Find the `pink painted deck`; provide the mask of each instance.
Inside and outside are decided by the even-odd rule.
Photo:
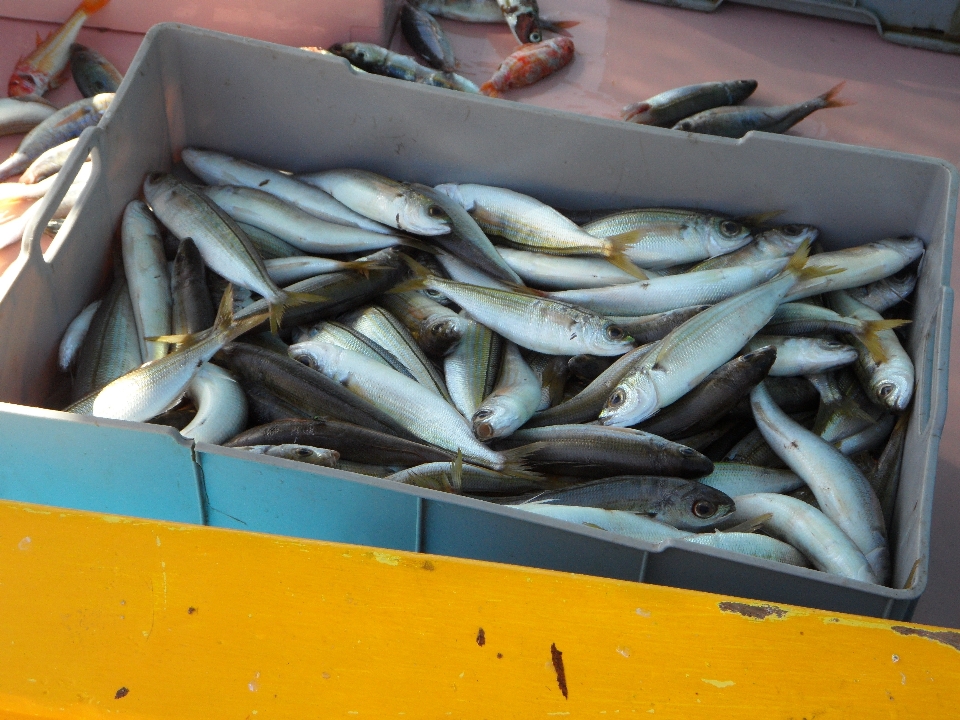
[[[808,99],[845,80],[842,96],[857,103],[853,106],[819,112],[792,129],[791,134],[938,157],[960,166],[960,57],[897,46],[882,40],[874,28],[736,5],[723,5],[716,13],[704,14],[622,0],[541,0],[545,17],[581,22],[570,31],[579,52],[573,64],[536,86],[507,94],[510,100],[616,119],[621,107],[673,87],[712,80],[753,77],[760,85],[749,104],[785,104]],[[960,539],[953,516],[960,501],[960,394],[954,386],[940,453],[928,587],[914,618],[917,622],[960,627],[960,598],[954,590],[960,577]],[[442,20],[461,65],[460,72],[478,83],[485,81],[517,44],[505,25],[469,25]],[[311,13],[322,1],[301,4],[305,11],[290,18],[298,2],[274,4],[268,21],[253,1],[232,9],[228,27],[221,24],[226,3],[217,3],[195,24],[276,41],[283,38],[277,28],[298,26],[309,31]],[[19,56],[31,50],[35,32],[48,33],[52,24],[0,18],[0,74],[4,83]],[[140,34],[84,28],[78,40],[101,52],[124,71],[140,43]],[[149,19],[191,21],[182,14],[200,4],[177,1],[145,5]],[[0,2],[0,11],[22,15],[26,6],[64,7],[67,15],[74,2]],[[80,97],[72,82],[48,95],[59,106]],[[953,333],[951,376],[960,379],[960,332]],[[13,150],[19,139],[0,139],[0,157]],[[0,269],[6,266],[18,250],[14,247],[0,251]],[[326,39],[307,40],[294,32],[289,44],[315,44]],[[379,18],[359,20],[355,27],[376,28]],[[396,36],[392,49],[407,51],[404,41]],[[954,279],[960,278],[960,252],[954,262]],[[99,21],[110,27],[133,27],[107,24],[109,5]],[[358,34],[326,40],[371,39]]]

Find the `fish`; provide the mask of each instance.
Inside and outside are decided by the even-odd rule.
[[[574,60],[575,50],[573,41],[566,36],[558,36],[548,40],[524,45],[502,61],[499,67],[490,80],[480,85],[480,92],[490,97],[501,97],[505,91],[531,85],[558,71]]]
[[[886,441],[889,437],[897,419],[893,414],[883,415],[879,421],[870,425],[859,432],[849,435],[833,444],[843,456],[851,457],[874,450]]]
[[[297,255],[288,257],[265,259],[264,263],[269,277],[280,287],[321,275],[335,272],[354,271],[363,274],[373,269],[387,269],[370,260],[344,261],[312,256]],[[251,241],[257,248],[257,242],[251,237]]]
[[[881,314],[898,303],[907,299],[915,289],[918,279],[916,272],[910,269],[905,269],[881,280],[850,289],[846,292],[854,299]]]
[[[712,462],[700,453],[688,447],[652,434],[628,428],[610,428],[597,425],[575,425],[571,424],[521,429],[495,443],[497,448],[514,448],[538,444],[543,446],[526,454],[526,461],[530,468],[546,474],[590,478],[603,478],[621,474],[658,475],[693,479],[710,473],[713,468]]]
[[[235,322],[232,311],[232,290],[228,289],[220,306],[214,326],[196,335],[172,353],[146,363],[112,381],[101,390],[93,404],[92,415],[103,418],[144,422],[170,408],[184,393],[201,365],[210,359],[227,343],[263,321],[265,317],[256,316]]]
[[[152,173],[146,179],[143,186],[144,194],[155,216],[180,240],[192,238],[208,267],[226,279],[262,296],[268,305],[271,330],[277,332],[285,306],[305,304],[320,299],[312,294],[281,290],[269,277],[262,259],[246,235],[231,218],[201,192],[171,175]],[[246,317],[237,319],[246,325]]]
[[[637,316],[622,316],[608,315],[607,317],[631,336],[638,345],[645,345],[661,339],[674,329],[701,312],[707,309],[711,305],[695,305],[654,314]]]
[[[740,398],[749,395],[750,391],[770,373],[779,355],[777,348],[762,346],[753,351],[737,357],[720,366],[687,394],[671,405],[638,425],[638,429],[674,440],[706,431],[725,415]]]
[[[400,27],[406,41],[423,60],[433,68],[447,72],[452,72],[456,69],[457,65],[449,40],[439,23],[429,14],[410,2],[405,2],[400,8]]]
[[[847,344],[832,340],[817,338],[782,336],[758,334],[747,343],[745,349],[749,351],[757,351],[765,347],[774,347],[776,351],[776,360],[768,373],[772,376],[801,376],[824,372],[853,363],[857,358],[857,351]]]
[[[789,468],[804,480],[813,492],[823,512],[850,538],[863,554],[870,566],[876,582],[885,583],[890,571],[890,561],[885,526],[879,501],[869,483],[854,463],[844,456],[833,446],[792,420],[776,406],[762,383],[751,392],[751,403],[758,428],[773,450]]]
[[[422,66],[410,57],[396,53],[371,43],[361,42],[350,42],[331,45],[329,51],[336,55],[346,58],[354,66],[364,71],[397,79],[479,95],[480,90],[473,82],[452,72],[443,72]]]
[[[819,229],[811,225],[790,224],[762,231],[755,234],[753,240],[739,249],[732,252],[707,259],[694,266],[691,270],[697,271],[727,267],[783,257],[788,257],[797,251],[802,243],[806,241],[812,244],[819,237]]]
[[[607,510],[621,510],[643,515],[682,530],[697,530],[712,527],[735,509],[735,502],[723,493],[708,486],[680,478],[631,475],[611,477],[563,489],[543,491],[522,504],[542,504],[595,507]]]
[[[736,497],[756,493],[789,493],[806,485],[800,477],[791,471],[730,462],[716,462],[712,473],[696,480],[720,491],[731,497]]]
[[[73,43],[70,47],[70,68],[76,85],[84,97],[90,97],[102,93],[116,93],[124,77],[104,56],[94,50],[78,43]]]
[[[38,35],[36,49],[28,55],[19,59],[8,84],[8,95],[12,97],[31,95],[42,96],[47,90],[57,88],[63,81],[63,75],[70,58],[70,48],[76,39],[83,24],[88,17],[103,8],[110,0],[83,0],[60,28],[41,40]]]
[[[246,343],[239,342],[226,345],[216,356],[216,363],[231,371],[242,383],[253,382],[263,386],[279,398],[311,417],[332,419],[347,422],[383,433],[390,433],[406,439],[414,438],[389,416],[363,399],[348,391],[339,384],[297,362],[287,354],[283,355]],[[287,441],[258,442],[247,444],[276,444]]]
[[[606,287],[548,292],[547,297],[568,302],[604,315],[649,315],[701,304],[714,304],[739,295],[770,280],[783,270],[787,263],[787,259],[781,258],[747,265],[655,278]]]
[[[311,419],[310,414],[277,396],[262,384],[243,380],[241,386],[247,399],[248,413],[248,420],[252,426],[261,425],[280,420],[293,419]]]
[[[679,399],[710,373],[729,360],[766,324],[791,288],[808,275],[833,272],[833,268],[806,269],[809,245],[803,244],[782,272],[771,280],[725,300],[700,313],[672,331],[658,343],[658,351],[652,354],[633,372],[624,378],[611,394],[600,416],[600,421],[606,425],[624,426],[638,423]]]
[[[327,342],[364,355],[372,359],[380,361],[411,378],[416,379],[394,354],[357,330],[347,325],[333,321],[322,321],[306,332],[295,336],[296,342],[304,342],[316,340]],[[285,356],[289,350],[285,345],[283,352]]]
[[[541,385],[539,380],[524,360],[515,344],[507,342],[505,346],[498,381],[492,392],[486,397],[471,418],[474,435],[481,441],[488,441],[507,436],[519,428],[533,415],[540,403],[541,397]]]
[[[635,275],[625,272],[602,258],[557,256],[505,247],[498,247],[497,252],[522,282],[541,289],[556,290],[589,288],[636,282]]]
[[[186,394],[193,402],[197,408],[197,413],[190,423],[179,432],[182,436],[198,442],[220,444],[232,438],[246,427],[248,411],[246,396],[236,380],[229,372],[209,362],[204,362],[186,388]]]
[[[461,468],[455,469],[455,461],[423,464],[389,475],[385,479],[416,486],[455,492],[461,494],[484,495],[492,494],[513,495],[538,491],[542,488],[536,480],[515,477],[486,468],[461,462]]]
[[[0,181],[21,173],[44,152],[80,135],[85,128],[97,124],[114,99],[114,93],[105,93],[89,98],[84,98],[68,105],[52,114],[33,128],[22,140],[15,151],[0,164]]]
[[[76,360],[80,349],[89,330],[93,318],[100,304],[101,300],[96,300],[87,305],[69,324],[61,340],[58,353],[58,366],[61,372],[67,372]]]
[[[525,357],[531,369],[538,378],[541,385],[541,400],[537,408],[539,412],[561,402],[569,371],[568,359],[564,356],[554,356],[528,352]]]
[[[621,510],[608,510],[594,507],[571,505],[532,503],[507,505],[510,509],[594,528],[631,538],[655,544],[672,539],[684,539],[693,535],[692,532],[680,530],[667,523],[656,520],[648,516]]]
[[[337,468],[339,464],[339,453],[333,450],[297,444],[282,444],[278,445],[233,446],[237,449],[246,451],[251,453],[280,458],[324,467]]]
[[[449,183],[436,186],[437,190],[451,197],[470,213],[484,232],[500,236],[519,248],[555,255],[578,255],[603,257],[620,269],[640,279],[646,279],[646,274],[629,260],[624,251],[638,238],[634,231],[601,238],[590,235],[551,207],[529,196],[508,189],[482,185]]]
[[[286,419],[248,429],[225,443],[225,448],[252,445],[302,444],[317,447],[324,447],[336,450],[345,461],[377,464],[391,466],[411,467],[427,463],[453,461],[454,454],[439,448],[356,425],[352,423],[327,419]]]
[[[255,226],[270,233],[303,252],[311,254],[336,254],[374,251],[399,244],[402,240],[398,235],[366,230],[321,219],[261,189],[239,186],[218,185],[201,187],[202,193],[235,221]]]
[[[854,103],[837,97],[845,83],[841,82],[816,98],[791,105],[770,107],[748,106],[728,106],[709,109],[679,121],[671,127],[675,130],[734,138],[740,138],[750,131],[762,131],[774,133],[783,133],[817,110],[847,106]]]
[[[445,235],[451,232],[451,219],[443,208],[408,185],[369,171],[354,169],[337,169],[297,176],[301,180],[323,190],[355,212],[390,227],[423,236]]]
[[[874,354],[856,336],[850,336],[851,343],[857,351],[858,357],[854,368],[864,388],[875,403],[896,413],[905,411],[913,397],[916,375],[914,364],[892,329],[881,329],[875,334],[880,348],[881,361],[875,359]],[[828,302],[839,314],[874,323],[884,320],[880,314],[855,300],[842,291],[827,294]]]
[[[464,317],[465,323],[459,343],[443,360],[444,375],[449,394],[454,405],[465,417],[472,417],[482,402],[492,391],[498,377],[504,343],[502,338],[485,326]]]
[[[125,209],[121,225],[121,253],[133,306],[142,356],[145,361],[158,359],[167,354],[168,347],[166,343],[153,341],[146,338],[172,334],[172,305],[171,282],[159,226],[144,202],[135,199],[129,203]]]
[[[598,357],[590,355],[576,355],[568,359],[568,367],[569,375],[577,379],[588,383],[591,382],[608,369],[614,360],[609,357]]]
[[[237,225],[245,232],[252,243],[265,262],[269,260],[301,256],[301,251],[272,234],[257,227],[239,221]]]
[[[197,148],[184,148],[181,154],[182,161],[189,169],[206,183],[212,185],[233,185],[260,189],[322,220],[386,234],[393,234],[391,229],[351,210],[319,188],[273,169],[219,152]]]
[[[188,238],[180,242],[174,262],[171,280],[171,326],[173,334],[182,335],[194,334],[213,325],[216,313],[207,284],[205,266],[201,255],[192,239]]]
[[[515,287],[480,270],[456,256],[441,250],[437,252],[436,259],[444,274],[450,278],[459,282],[493,289],[506,290],[516,289]],[[424,292],[433,297],[439,302],[451,302],[437,291],[424,288]],[[441,275],[440,271],[433,274]]]
[[[470,317],[520,346],[538,352],[559,355],[591,354],[598,355],[621,355],[631,348],[631,340],[621,329],[601,316],[568,303],[553,299],[504,290],[498,290],[460,283],[430,275],[428,271],[409,257],[403,256],[414,272],[414,278],[393,288],[392,293],[427,288],[438,290],[462,307]]]
[[[723,532],[718,531],[711,533],[700,533],[684,538],[685,541],[732,552],[800,567],[809,567],[810,563],[805,555],[791,545],[772,537],[755,533],[731,532]]]
[[[735,497],[736,509],[730,517],[730,522],[743,522],[768,513],[771,517],[764,524],[765,531],[796,548],[808,558],[817,570],[868,583],[877,583],[876,577],[863,554],[844,532],[823,513],[802,501],[785,495],[766,493],[754,493]]]
[[[506,3],[501,0],[418,0],[417,7],[435,16],[470,23],[507,23],[519,43],[534,43],[542,40],[542,29],[557,33],[564,33],[570,28],[580,24],[576,21],[551,21],[541,17],[536,0],[511,1]],[[509,17],[503,7],[510,8]]]
[[[893,514],[900,482],[902,461],[909,420],[909,414],[905,413],[898,418],[884,449],[879,457],[875,473],[871,479],[871,484],[875,489],[880,500],[883,515],[888,534],[892,533]]]
[[[73,398],[77,400],[103,387],[115,379],[140,366],[142,360],[133,309],[125,278],[122,273],[118,273],[91,320],[90,326],[80,347],[73,387]]]
[[[21,176],[19,182],[25,184],[35,184],[59,172],[77,143],[78,139],[74,138],[44,152],[28,166]]]
[[[48,118],[57,111],[56,107],[44,99],[33,95],[26,95],[18,97],[0,98],[0,136],[15,134],[26,133]]]
[[[880,280],[898,272],[923,256],[925,249],[923,241],[915,237],[903,238],[890,238],[836,251],[818,253],[809,259],[809,267],[835,267],[843,272],[809,278],[797,284],[786,296],[785,301],[789,302],[828,292],[853,288]]]
[[[641,267],[655,270],[703,260],[731,253],[750,243],[753,238],[750,228],[735,220],[715,213],[669,208],[638,208],[619,211],[582,225],[582,230],[596,237],[607,237],[633,233],[633,239],[626,248],[627,256]]]
[[[394,370],[363,356],[327,343],[297,343],[290,348],[290,356],[301,362],[309,363],[311,368],[344,385],[349,390],[373,403],[408,431],[422,440],[452,452],[462,452],[465,460],[496,470],[521,471],[525,469],[523,457],[529,452],[529,448],[502,453],[492,450],[476,440],[468,422],[457,410],[439,395]]]
[[[666,91],[643,101],[626,106],[621,113],[621,119],[638,124],[666,127],[671,127],[679,121],[697,113],[717,107],[737,105],[751,95],[757,87],[757,80],[733,80],[731,81],[713,82],[684,86]]]
[[[385,294],[381,301],[385,308],[401,321],[426,354],[433,357],[443,357],[454,348],[464,334],[468,320],[420,292]]]

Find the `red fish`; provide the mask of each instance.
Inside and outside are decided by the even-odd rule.
[[[499,97],[505,90],[530,85],[566,66],[574,58],[575,50],[572,40],[564,36],[559,36],[543,42],[523,45],[503,61],[491,80],[483,84],[480,89],[482,93],[492,97]]]
[[[107,4],[110,0],[83,0],[71,16],[56,32],[51,32],[44,41],[37,35],[37,49],[26,57],[20,58],[9,81],[8,96],[42,95],[49,89],[57,88],[66,79],[64,74],[70,58],[70,47],[74,42],[86,18],[99,10]]]

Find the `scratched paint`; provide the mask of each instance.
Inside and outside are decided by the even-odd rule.
[[[719,680],[702,678],[701,680],[705,683],[721,689],[723,688],[730,687],[735,685],[735,681],[721,681]]]
[[[373,555],[377,562],[388,565],[393,566],[399,565],[401,558],[396,555],[388,553],[374,551]]]

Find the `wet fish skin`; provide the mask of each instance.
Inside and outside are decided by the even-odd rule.
[[[855,362],[857,358],[857,351],[850,346],[838,341],[816,338],[769,335],[756,335],[744,347],[749,351],[756,351],[768,346],[776,348],[776,361],[768,373],[772,376],[802,376],[829,371]]]
[[[174,334],[194,334],[213,325],[216,314],[207,284],[205,265],[199,251],[192,239],[188,238],[180,242],[173,266],[173,273],[171,279],[172,313],[171,323]]]
[[[693,271],[719,268],[791,256],[805,242],[813,243],[819,237],[819,229],[811,225],[789,224],[755,233],[753,241],[730,253],[710,258],[694,266]]]
[[[871,484],[879,497],[888,534],[892,533],[893,514],[895,507],[901,476],[902,457],[908,429],[909,413],[905,413],[898,418],[897,422],[878,460],[877,468],[871,480]]]
[[[732,359],[711,373],[689,393],[651,418],[640,423],[636,428],[670,439],[676,439],[706,431],[725,415],[740,398],[749,395],[750,391],[769,374],[778,356],[777,348],[763,346],[755,350]]]
[[[57,108],[47,101],[37,96],[28,95],[18,97],[0,98],[0,136],[14,134],[25,133],[31,130],[56,112]]]
[[[65,331],[60,344],[58,354],[58,366],[61,372],[67,372],[76,360],[80,349],[89,330],[93,318],[100,304],[101,300],[96,300],[85,307],[71,322]]]
[[[446,72],[454,72],[457,64],[448,38],[439,23],[429,14],[410,2],[405,2],[402,6],[400,12],[400,26],[405,39],[414,50],[427,64],[436,69]]]
[[[791,565],[802,567],[809,567],[810,563],[805,555],[791,545],[773,537],[756,533],[724,532],[717,531],[712,533],[699,533],[683,539],[689,542]]]
[[[461,339],[467,323],[466,319],[420,292],[385,294],[381,300],[386,309],[406,327],[425,353],[434,357],[444,357]]]
[[[485,326],[464,317],[466,323],[460,341],[454,350],[444,358],[444,373],[446,384],[454,406],[466,417],[472,417],[486,396],[492,391],[499,373],[504,342],[502,338]]]
[[[821,512],[802,501],[785,495],[757,493],[734,497],[737,507],[730,517],[730,522],[744,522],[769,513],[773,516],[764,525],[765,530],[801,551],[818,570],[869,583],[877,582],[872,570],[862,553],[837,525]]]
[[[524,360],[515,344],[506,343],[497,384],[494,389],[483,401],[471,418],[474,435],[483,442],[510,435],[527,421],[534,413],[541,400],[541,385],[539,380]]]
[[[480,91],[473,82],[452,72],[441,72],[421,65],[412,59],[371,43],[359,42],[337,43],[329,47],[329,51],[346,59],[357,68],[375,74],[418,83],[476,94]]]
[[[454,480],[453,462],[437,462],[417,466],[389,475],[385,479],[421,487],[429,487],[435,489],[452,489],[456,492],[464,494],[499,494],[512,495],[531,492],[538,492],[540,488],[539,484],[531,479],[514,477],[482,467],[465,463],[461,467],[459,480]]]
[[[289,257],[264,259],[265,266],[271,279],[280,286],[288,285],[323,274],[352,270],[363,273],[369,270],[372,263],[368,261],[341,261],[313,256],[298,255]]]
[[[237,449],[246,451],[251,453],[280,458],[325,467],[334,468],[338,467],[339,453],[333,450],[297,444],[282,444],[278,445],[233,446]]]
[[[593,507],[569,505],[529,503],[508,506],[516,510],[596,528],[620,535],[656,544],[671,539],[684,539],[693,535],[689,532],[677,529],[667,523],[659,521],[647,516],[620,510],[609,510]]]
[[[610,428],[597,425],[554,425],[537,428],[525,428],[497,441],[496,447],[515,448],[526,444],[541,443],[545,445],[527,455],[527,463],[533,469],[546,474],[590,478],[600,478],[623,474],[639,474],[677,477],[693,479],[707,474],[713,470],[713,463],[700,453],[690,448],[652,434],[628,428]]]
[[[323,220],[381,233],[392,233],[390,229],[351,210],[319,188],[277,171],[252,162],[214,151],[197,148],[185,148],[182,152],[182,160],[190,170],[209,185],[234,185],[255,188],[265,191]]]
[[[620,269],[603,259],[588,257],[557,256],[505,247],[501,247],[496,250],[512,270],[522,278],[521,282],[541,289],[554,290],[578,289],[636,282],[636,277]]]
[[[29,131],[20,143],[16,151],[0,164],[0,181],[19,174],[44,152],[80,135],[85,128],[97,124],[114,99],[114,93],[105,93],[89,98],[84,98],[68,105],[52,114]]]
[[[882,313],[909,297],[915,289],[918,279],[917,273],[911,269],[905,269],[886,278],[862,286],[858,288],[852,288],[847,291],[852,298],[865,305],[878,313]]]
[[[301,254],[301,251],[272,234],[262,229],[239,221],[237,225],[245,232],[252,243],[265,262],[272,259],[293,257]]]
[[[82,95],[89,97],[102,93],[116,93],[123,79],[122,75],[113,64],[108,61],[104,56],[88,47],[78,43],[73,43],[70,47],[70,66],[73,78]]]
[[[286,419],[248,429],[224,444],[227,447],[264,444],[271,445],[291,443],[330,448],[339,452],[342,459],[350,462],[373,463],[380,465],[408,467],[435,462],[450,462],[453,458],[453,453],[421,443],[370,429],[352,423],[323,418],[313,420],[299,419]]]
[[[662,127],[671,127],[679,121],[692,115],[715,107],[737,105],[748,97],[755,91],[758,83],[754,80],[734,80],[730,81],[703,83],[675,88],[656,95],[646,100],[626,106],[622,111],[621,119],[634,123]]]
[[[336,321],[322,321],[306,332],[294,338],[296,342],[305,342],[313,340],[327,342],[364,355],[372,359],[380,361],[411,378],[416,379],[394,354],[372,339],[352,327]],[[288,348],[284,348],[284,355],[288,353]]]
[[[246,396],[234,377],[225,370],[206,361],[200,368],[188,386],[186,392],[197,407],[197,413],[190,423],[180,431],[182,436],[200,442],[220,444],[233,437],[246,426],[248,411]]]
[[[675,477],[625,476],[615,476],[559,490],[544,491],[524,503],[539,504],[580,505],[610,510],[622,510],[644,515],[682,530],[697,530],[715,526],[717,522],[734,510],[734,501],[723,493],[708,486]]]
[[[715,108],[698,113],[674,124],[673,129],[696,133],[701,133],[733,138],[741,138],[748,132],[757,130],[774,133],[784,132],[817,110],[846,106],[851,103],[837,97],[845,83],[841,82],[825,93],[813,99],[791,105],[768,107],[744,106],[729,106]]]
[[[805,486],[804,481],[792,471],[776,469],[738,463],[716,462],[712,474],[697,479],[699,482],[717,489],[731,497],[756,493],[787,493]]]
[[[257,426],[280,420],[291,419],[312,419],[310,414],[277,396],[264,385],[260,383],[244,380],[241,384],[247,400],[249,421],[252,426]]]
[[[34,184],[51,176],[59,171],[76,145],[78,138],[73,138],[44,152],[30,164],[21,176],[20,182],[26,184]]]
[[[143,201],[135,200],[129,203],[125,209],[121,225],[121,237],[122,257],[134,310],[142,356],[146,361],[158,359],[168,353],[168,343],[150,341],[145,338],[172,334],[172,304],[171,283],[160,228],[152,214]]]
[[[503,61],[490,80],[480,86],[480,92],[491,97],[499,97],[507,90],[531,85],[563,68],[574,59],[575,51],[573,40],[564,36],[558,36],[551,39],[522,46]]]
[[[525,357],[531,369],[538,378],[541,385],[541,399],[536,411],[542,411],[559,403],[562,399],[569,372],[568,358],[564,356],[545,355],[540,353],[532,353],[528,352]]]

